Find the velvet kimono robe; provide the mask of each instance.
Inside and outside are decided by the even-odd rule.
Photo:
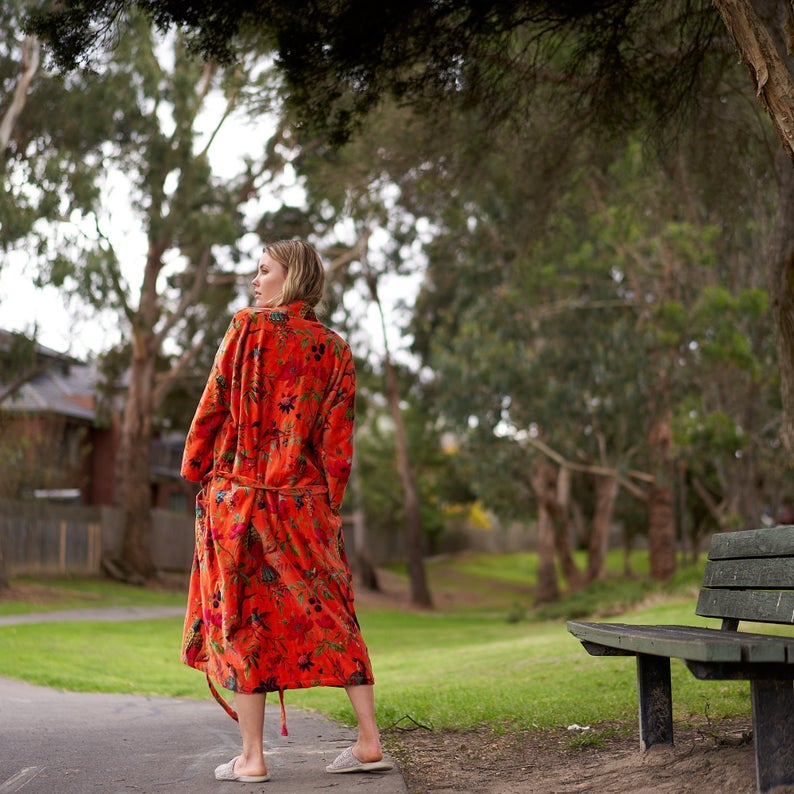
[[[182,661],[206,673],[214,694],[212,679],[233,692],[258,693],[321,685],[372,684],[374,678],[355,614],[350,570],[343,547],[340,507],[351,468],[355,389],[354,363],[348,346],[339,336],[319,323],[309,305],[300,302],[272,309],[247,309],[236,313],[221,343],[187,437],[182,466],[183,477],[203,484],[196,503],[196,543],[183,640]]]

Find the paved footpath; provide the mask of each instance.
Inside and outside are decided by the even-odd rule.
[[[398,767],[388,773],[329,775],[324,767],[355,739],[353,730],[311,712],[287,706],[288,737],[281,737],[277,698],[267,707],[265,749],[271,780],[262,784],[232,784],[214,781],[213,769],[240,752],[239,728],[208,695],[207,701],[133,695],[65,692],[0,678],[0,794],[110,794],[160,792],[189,792],[193,794],[230,794],[234,791],[270,794],[303,794],[320,791],[383,794],[406,794],[406,788]],[[76,613],[1,617],[0,626],[45,620],[120,620],[119,610],[93,610]],[[183,613],[179,610],[133,610],[122,610],[130,620]]]

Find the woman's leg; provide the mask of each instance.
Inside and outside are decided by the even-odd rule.
[[[358,739],[353,748],[354,756],[363,763],[375,762],[382,759],[382,754],[379,731],[376,723],[374,701],[374,687],[370,685],[352,685],[345,688],[356,716],[358,725]]]
[[[243,748],[242,753],[235,764],[234,772],[239,775],[261,775],[267,773],[263,747],[263,738],[266,696],[264,693],[258,694],[238,694],[234,697],[234,707],[238,716]]]

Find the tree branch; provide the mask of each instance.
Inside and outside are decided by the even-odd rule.
[[[722,515],[723,509],[715,500],[698,477],[693,476],[692,481],[694,489],[705,505],[710,513],[722,531],[726,529]]]
[[[15,88],[12,100],[0,124],[0,152],[4,152],[9,143],[14,126],[26,103],[28,88],[39,66],[40,47],[39,40],[34,36],[27,35],[22,43],[21,72]]]
[[[236,99],[240,89],[239,86],[229,92],[227,96],[227,103],[224,111],[210,135],[204,148],[196,157],[202,158],[205,157],[216,136],[236,105]],[[207,70],[205,70],[206,77],[202,92],[199,96],[199,101],[197,106],[197,110],[207,93],[211,76],[207,74]]]
[[[363,234],[353,246],[339,254],[330,261],[326,271],[330,274],[360,257],[365,250],[368,243],[370,233],[368,231]],[[329,250],[327,253],[331,253]]]
[[[154,343],[159,349],[164,339],[175,325],[183,316],[188,307],[198,302],[199,297],[207,282],[207,275],[212,258],[211,250],[208,246],[202,252],[197,264],[190,289],[183,291],[177,307],[165,317],[164,321],[154,338]]]
[[[758,100],[771,119],[778,135],[789,158],[794,159],[794,80],[774,40],[751,4],[748,0],[713,0],[715,5],[742,59],[748,67],[755,86]]]
[[[44,361],[26,371],[21,374],[0,390],[0,404],[20,389],[26,383],[32,380],[50,368],[54,362],[52,361]]]
[[[181,378],[186,369],[194,360],[198,352],[205,344],[207,340],[203,334],[190,348],[183,352],[176,364],[169,371],[160,373],[156,377],[156,384],[153,390],[153,402],[155,406],[159,406],[170,390],[173,383]]]
[[[569,461],[540,440],[529,437],[526,441],[562,467],[572,471],[576,471],[614,478],[623,487],[640,500],[647,501],[648,496],[645,491],[630,480],[620,474],[617,469],[586,464],[579,464]],[[630,470],[626,473],[631,477],[650,483],[655,482],[655,476],[635,470]]]
[[[98,237],[106,243],[113,255],[114,262],[112,266],[108,268],[108,271],[123,312],[128,321],[132,324],[134,320],[135,313],[129,303],[126,289],[122,279],[120,270],[118,266],[118,260],[115,256],[114,248],[110,240],[101,230],[98,216],[94,212],[95,227]]]

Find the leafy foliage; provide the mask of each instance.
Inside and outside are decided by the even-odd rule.
[[[287,81],[292,104],[301,109],[301,119],[337,142],[346,139],[363,115],[389,96],[425,109],[443,99],[465,107],[480,106],[497,121],[513,106],[525,105],[534,88],[546,82],[573,82],[578,85],[579,111],[627,124],[650,112],[663,119],[674,109],[691,101],[705,54],[720,28],[719,18],[706,0],[680,0],[660,6],[647,0],[593,0],[589,2],[474,0],[432,3],[387,0],[379,4],[324,0],[248,3],[237,0],[185,4],[169,0],[104,0],[98,3],[68,0],[32,11],[27,26],[48,42],[58,63],[69,69],[89,57],[94,46],[124,35],[124,12],[138,7],[164,29],[175,26],[186,31],[190,48],[207,58],[228,62],[239,53],[240,39],[249,29],[271,36]]]

